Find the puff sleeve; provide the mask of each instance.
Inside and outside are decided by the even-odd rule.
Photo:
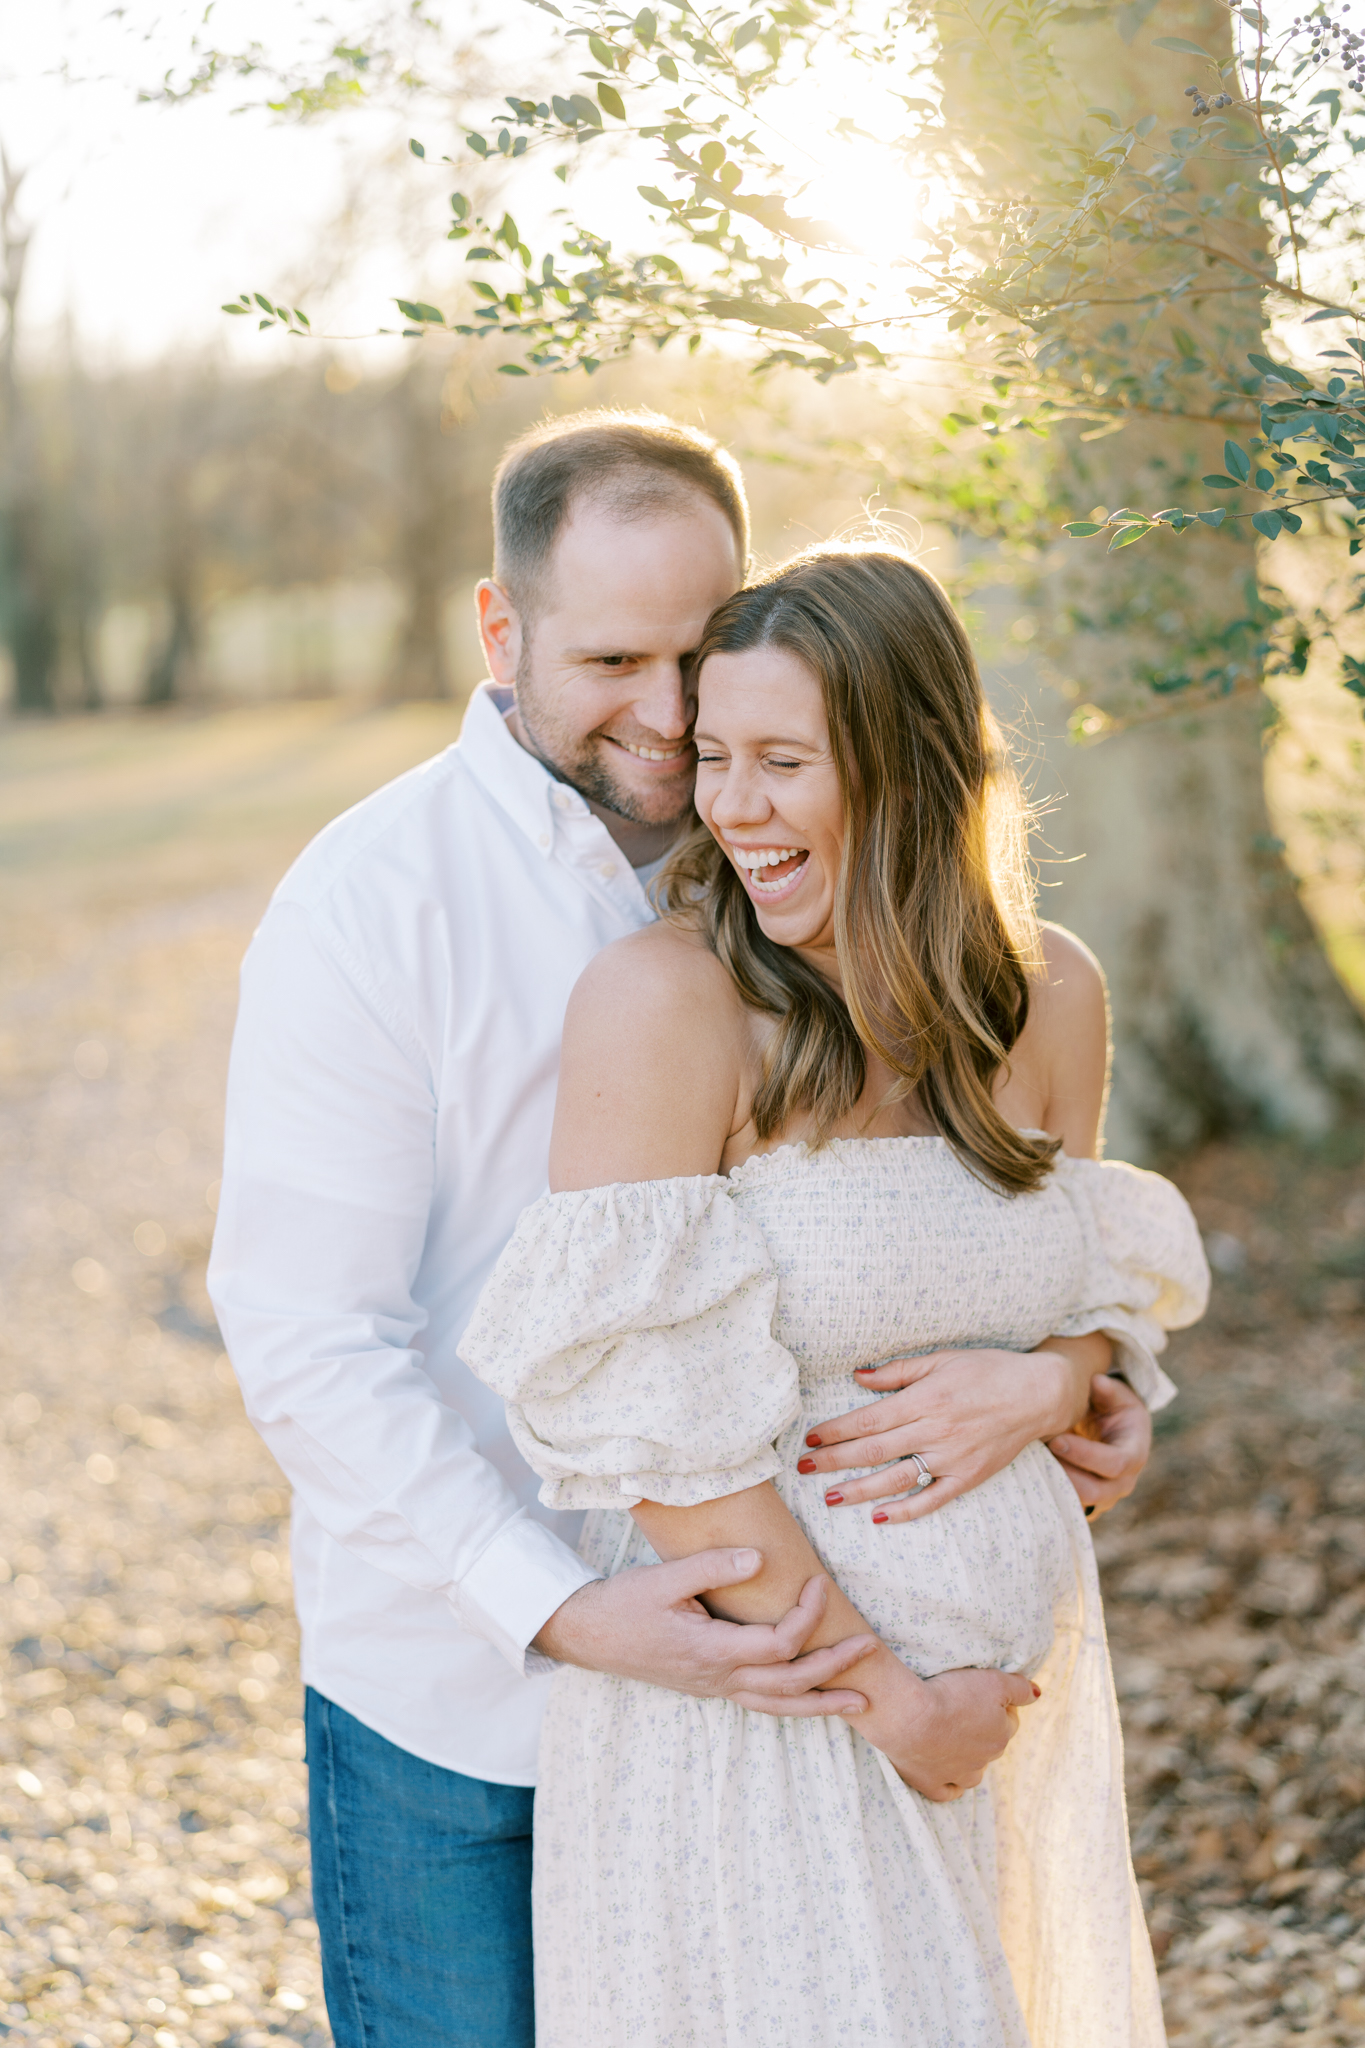
[[[722,1176],[626,1183],[546,1196],[526,1210],[481,1295],[458,1349],[462,1360],[506,1402],[510,1431],[521,1454],[542,1479],[541,1501],[556,1509],[623,1508],[644,1497],[670,1506],[690,1506],[746,1489],[781,1469],[772,1441],[800,1410],[795,1358],[771,1335],[779,1282],[762,1231],[736,1204]]]
[[[1153,1412],[1175,1397],[1175,1386],[1156,1361],[1170,1330],[1194,1323],[1204,1312],[1209,1294],[1209,1274],[1198,1226],[1182,1194],[1162,1176],[1119,1162],[1099,1162],[1059,1156],[1054,1169],[1076,1212],[1085,1245],[1084,1269],[1076,1307],[1055,1326],[1057,1336],[1075,1336],[1099,1330],[1115,1343],[1115,1368]]]

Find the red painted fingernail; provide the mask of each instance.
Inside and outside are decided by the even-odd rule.
[[[811,1432],[806,1435],[805,1442],[808,1448],[817,1448],[821,1447],[821,1438],[816,1432]]]
[[[1035,1683],[1030,1681],[1033,1694],[1036,1699],[1041,1697],[1041,1688]]]
[[[803,1458],[798,1460],[796,1471],[801,1474],[810,1474],[816,1470],[815,1461],[811,1458]]]
[[[831,1506],[843,1503],[844,1497],[840,1491],[831,1491],[826,1493],[825,1497],[825,1504]]]
[[[870,1519],[875,1523],[885,1523],[890,1519],[886,1511],[876,1510]]]

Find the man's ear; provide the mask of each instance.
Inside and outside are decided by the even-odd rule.
[[[489,675],[496,684],[514,688],[520,663],[523,643],[522,621],[519,613],[502,587],[490,579],[482,579],[477,586],[475,596],[479,631]]]

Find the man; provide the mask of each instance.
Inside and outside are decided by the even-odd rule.
[[[748,551],[748,514],[737,466],[710,439],[654,415],[595,414],[542,426],[509,449],[494,483],[495,569],[477,597],[492,686],[475,695],[458,745],[379,792],[325,830],[282,882],[246,957],[229,1092],[225,1171],[210,1288],[251,1415],[294,1486],[293,1556],[302,1633],[315,1894],[329,2013],[339,2048],[525,2048],[532,2040],[529,1903],[531,1809],[538,1725],[551,1660],[565,1660],[776,1713],[858,1712],[861,1697],[830,1685],[865,1652],[866,1638],[800,1657],[822,1605],[818,1582],[776,1629],[713,1621],[693,1596],[753,1574],[755,1554],[723,1552],[596,1581],[573,1552],[573,1519],[541,1512],[496,1403],[459,1363],[455,1348],[479,1290],[523,1207],[543,1191],[562,1016],[572,984],[595,951],[653,916],[643,888],[691,808],[689,654],[710,611],[742,582]],[[1130,1480],[1143,1458],[1131,1444],[1105,1452]]]

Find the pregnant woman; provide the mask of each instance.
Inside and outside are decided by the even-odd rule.
[[[664,872],[664,920],[602,953],[578,983],[566,1025],[549,1194],[525,1213],[467,1329],[461,1355],[506,1398],[516,1438],[553,1506],[589,1509],[584,1552],[604,1572],[731,1542],[761,1552],[762,1572],[707,1604],[737,1619],[775,1621],[820,1570],[832,1580],[820,1640],[876,1635],[850,1684],[869,1702],[859,1716],[780,1720],[574,1667],[556,1674],[542,1744],[534,1861],[539,2048],[834,2048],[1160,2048],[1162,2017],[1127,1845],[1120,1739],[1089,1532],[1075,1491],[1042,1443],[1085,1413],[1096,1348],[1153,1408],[1173,1392],[1155,1360],[1166,1331],[1201,1313],[1208,1283],[1197,1231],[1180,1194],[1157,1176],[1096,1160],[1107,1050],[1099,972],[1078,942],[1033,920],[1014,788],[961,625],[935,581],[891,552],[826,548],[809,553],[720,608],[697,655],[698,830]],[[999,1442],[991,1470],[968,1472],[925,1401],[923,1435],[906,1458],[868,1432],[861,1469],[820,1441],[821,1425],[921,1375],[928,1353],[935,1372],[971,1372]]]

